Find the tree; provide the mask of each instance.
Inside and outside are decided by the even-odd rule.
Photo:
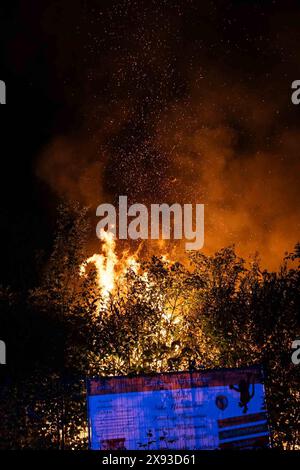
[[[272,273],[261,269],[258,255],[247,262],[236,255],[234,247],[227,247],[210,256],[194,251],[185,265],[158,256],[139,262],[118,274],[114,290],[105,296],[99,287],[96,270],[91,266],[84,276],[80,275],[80,266],[87,257],[88,219],[87,211],[76,204],[60,206],[58,222],[52,253],[42,270],[39,285],[24,295],[7,288],[0,290],[2,328],[14,342],[15,331],[19,331],[20,339],[15,345],[17,353],[11,363],[8,379],[2,383],[2,447],[79,449],[87,447],[87,431],[85,397],[85,376],[121,375],[222,367],[239,367],[254,364],[263,364],[266,374],[265,381],[268,408],[275,446],[293,448],[300,445],[297,424],[299,420],[299,373],[291,361],[291,343],[299,334],[300,288],[299,243],[292,254],[287,255],[278,273]],[[31,343],[30,358],[22,362],[22,370],[18,366]]]

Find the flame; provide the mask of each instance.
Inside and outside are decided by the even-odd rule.
[[[136,259],[139,248],[134,255],[129,255],[127,250],[123,251],[121,259],[119,259],[116,253],[116,242],[113,233],[102,230],[100,234],[102,245],[101,249],[102,253],[98,254],[94,254],[83,262],[80,267],[80,276],[85,276],[87,267],[91,263],[93,263],[96,269],[96,278],[99,290],[103,298],[104,304],[108,303],[110,296],[119,284],[125,289],[125,283],[124,281],[127,273],[131,270],[137,275],[140,265]]]
[[[103,243],[102,246],[102,254],[94,254],[81,264],[80,269],[80,275],[82,276],[85,274],[87,265],[93,262],[96,268],[97,276],[97,282],[101,293],[104,299],[108,300],[109,296],[113,291],[115,287],[115,269],[118,262],[117,256],[115,252],[115,242],[113,233],[102,230],[100,236]]]
[[[126,276],[130,271],[139,276],[140,281],[143,283],[145,288],[143,298],[153,288],[154,284],[149,278],[149,274],[145,268],[140,271],[141,266],[137,259],[140,248],[132,255],[129,254],[128,250],[124,250],[119,258],[116,253],[116,243],[113,233],[102,230],[100,234],[102,245],[101,249],[102,253],[98,254],[94,254],[83,262],[80,267],[80,275],[84,277],[88,264],[93,263],[96,269],[96,277],[98,288],[102,298],[102,306],[107,307],[111,296],[117,288],[120,295],[126,295]],[[164,304],[163,294],[159,303],[158,301],[157,308],[162,312],[162,318],[169,323],[173,322],[176,323],[181,320],[179,317],[175,319],[173,309]],[[161,255],[161,259],[165,262],[171,264],[170,259],[165,255]],[[99,300],[97,309],[99,312],[101,303]]]
[[[155,283],[144,266],[141,270],[141,264],[137,261],[139,249],[132,255],[125,249],[119,258],[116,253],[116,243],[113,233],[102,231],[101,234],[102,245],[101,249],[102,253],[93,255],[84,261],[80,267],[80,275],[85,276],[87,265],[93,263],[96,269],[96,278],[101,298],[97,300],[96,309],[96,313],[99,314],[102,308],[108,312],[112,294],[116,291],[121,297],[126,296],[128,286],[127,279],[128,272],[132,272],[138,276],[139,282],[143,284],[143,289],[137,294],[141,301],[148,298],[151,301],[153,287],[155,290]],[[168,336],[169,326],[182,323],[182,315],[170,300],[166,299],[163,293],[158,290],[156,294],[156,308],[161,314],[162,321],[161,328],[161,337],[166,339],[166,344],[171,345],[172,341],[172,336]],[[172,263],[167,255],[161,255],[161,260],[171,266]]]
[[[125,260],[122,272],[123,276],[124,274],[125,276],[129,269],[133,271],[136,275],[138,271],[140,266],[140,265],[137,261],[135,255],[134,255],[127,257]]]

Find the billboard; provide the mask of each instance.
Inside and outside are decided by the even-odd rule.
[[[146,376],[97,378],[88,380],[87,398],[88,402],[89,439],[90,449],[97,450],[194,450],[236,448],[249,449],[269,446],[269,431],[267,419],[262,371],[260,367],[250,367],[242,369],[228,369],[156,374]]]

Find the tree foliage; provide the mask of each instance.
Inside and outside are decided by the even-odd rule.
[[[300,445],[299,432],[299,370],[291,361],[291,343],[299,334],[300,288],[299,243],[292,254],[286,256],[278,273],[262,270],[257,255],[249,263],[237,256],[233,247],[227,247],[210,256],[194,251],[185,265],[158,257],[142,262],[138,270],[130,269],[121,277],[112,295],[104,300],[97,286],[95,269],[90,269],[87,276],[79,277],[79,267],[86,257],[87,227],[86,211],[74,205],[61,207],[52,254],[41,270],[39,286],[25,293],[12,292],[8,287],[1,290],[1,329],[13,351],[6,376],[2,376],[1,399],[0,403],[2,420],[0,434],[2,448],[63,448],[78,449],[87,447],[85,388],[85,376],[122,375],[207,368],[232,367],[260,364],[264,366],[268,408],[275,446],[293,448]]]

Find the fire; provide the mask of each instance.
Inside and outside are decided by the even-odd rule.
[[[116,242],[113,233],[101,230],[102,253],[98,254],[94,254],[83,262],[80,267],[80,275],[84,277],[87,267],[92,262],[96,268],[98,288],[106,305],[112,293],[113,293],[117,286],[122,284],[124,288],[124,282],[123,281],[130,269],[137,275],[140,265],[136,258],[137,258],[138,250],[134,255],[129,255],[128,251],[123,251],[121,258],[118,258],[116,251]]]
[[[182,320],[182,313],[177,305],[177,301],[166,297],[164,293],[156,286],[155,282],[144,265],[138,262],[138,255],[140,248],[132,255],[125,249],[120,256],[116,255],[116,243],[113,233],[102,231],[101,232],[102,245],[100,254],[94,254],[83,262],[80,268],[80,276],[85,275],[88,264],[93,263],[96,270],[98,288],[102,298],[97,301],[97,314],[103,308],[109,312],[110,301],[113,300],[112,296],[116,293],[126,299],[127,292],[128,287],[127,276],[130,272],[137,276],[139,282],[143,287],[137,296],[143,301],[148,299],[151,304],[152,301],[153,291],[156,290],[155,299],[155,307],[161,314],[162,323],[161,326],[161,337],[166,339],[166,343],[170,346],[172,342],[172,336],[167,336],[171,325],[178,325]],[[161,254],[160,259],[170,267],[172,264],[168,256]]]
[[[115,252],[115,245],[116,245],[113,234],[110,232],[106,232],[103,230],[101,231],[102,249],[102,254],[95,254],[90,257],[85,261],[84,261],[80,267],[80,275],[84,275],[86,271],[86,268],[89,263],[94,263],[96,269],[98,286],[103,298],[107,300],[114,289],[116,280],[115,277],[115,271],[118,260],[117,256]]]
[[[96,269],[96,277],[98,288],[102,298],[98,303],[98,311],[101,305],[107,307],[111,296],[116,290],[120,294],[125,296],[127,291],[127,286],[126,277],[129,272],[133,272],[144,285],[145,290],[143,296],[147,296],[147,294],[154,286],[153,281],[150,281],[149,274],[145,268],[142,269],[141,265],[137,260],[140,249],[140,246],[135,253],[131,254],[125,249],[119,257],[116,252],[116,241],[113,233],[102,230],[100,232],[102,245],[100,254],[94,254],[85,260],[80,267],[80,275],[83,276],[86,274],[87,266],[92,263]],[[164,305],[163,296],[156,306],[162,313],[162,317],[168,322],[174,321],[174,314],[173,309],[166,305]],[[170,265],[171,262],[166,255],[161,255],[161,259]],[[160,294],[157,295],[159,300]]]

